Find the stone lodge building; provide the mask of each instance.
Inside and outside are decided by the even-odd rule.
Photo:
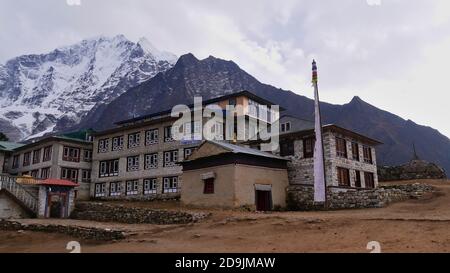
[[[191,154],[202,141],[202,127],[209,118],[203,118],[202,123],[194,122],[184,124],[177,128],[173,128],[175,132],[190,134],[199,137],[178,141],[174,140],[172,133],[172,125],[178,118],[171,117],[171,110],[160,112],[119,122],[116,128],[94,133],[92,176],[92,181],[90,194],[93,199],[131,199],[146,200],[179,198],[182,181],[181,177],[182,171],[181,162]],[[252,128],[253,122],[263,122],[270,125],[275,115],[271,108],[272,103],[247,91],[243,91],[208,100],[203,102],[203,107],[207,105],[217,105],[226,113],[226,105],[241,105],[243,110],[234,112],[234,128],[228,128],[222,123],[216,123],[212,128],[217,140],[222,140],[227,129],[234,136],[232,141],[236,141],[238,127],[236,121],[239,117],[243,117],[245,121],[245,133],[247,137],[256,134],[256,127]],[[255,111],[250,105],[264,109],[264,111]]]
[[[323,125],[323,131],[326,180],[328,191],[328,195],[341,192],[353,192],[355,196],[362,190],[370,190],[378,187],[378,181],[375,146],[382,144],[378,141],[341,127],[334,125]],[[306,206],[312,205],[314,179],[313,174],[315,134],[314,131],[314,123],[291,116],[282,116],[280,119],[280,148],[278,152],[281,156],[290,159],[288,166],[288,171],[290,186],[287,193],[296,196],[296,202],[304,202]]]
[[[77,189],[77,199],[89,199],[89,190],[91,178],[92,144],[87,133],[81,133],[79,137],[73,137],[70,135],[65,135],[45,137],[30,143],[20,146],[12,151],[6,164],[4,172],[14,176],[30,176],[36,179],[46,179],[51,178],[68,180],[76,183],[80,185]]]

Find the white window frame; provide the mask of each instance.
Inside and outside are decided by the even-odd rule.
[[[110,182],[110,196],[121,196],[122,194],[122,182]]]
[[[155,128],[157,129],[151,129],[146,131],[145,134],[145,144],[146,146],[158,144],[159,142],[159,129]]]
[[[128,148],[132,148],[139,147],[140,145],[140,132],[136,132],[128,135]]]
[[[133,156],[127,157],[127,170],[128,172],[139,171],[140,161],[140,157],[138,154],[137,156]]]
[[[105,177],[118,176],[119,172],[119,160],[117,159],[112,160],[100,161],[99,166],[99,176],[100,178]]]
[[[119,151],[123,150],[124,142],[124,137],[122,136],[112,137],[112,151]]]
[[[163,180],[163,193],[177,193],[178,191],[178,177],[164,177]]]
[[[95,185],[94,196],[97,197],[105,197],[106,191],[106,183],[96,183]]]
[[[171,151],[165,151],[164,154],[164,167],[174,167],[178,165],[178,150],[173,150]]]
[[[157,178],[148,178],[143,180],[143,185],[144,195],[149,195],[158,193],[157,192]]]
[[[98,152],[100,153],[104,153],[108,152],[109,148],[109,138],[105,138],[107,139],[100,139],[98,143]]]
[[[177,129],[172,127],[174,126],[167,126],[165,127],[164,128],[164,142],[172,142],[174,141],[172,131],[173,130]]]
[[[158,168],[158,153],[154,153],[150,154],[146,154],[144,160],[144,168],[145,170],[154,169]]]
[[[136,195],[138,194],[139,184],[139,180],[128,180],[130,181],[126,181],[126,195],[128,196],[132,195]]]

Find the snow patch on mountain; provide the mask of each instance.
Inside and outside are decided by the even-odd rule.
[[[106,37],[102,36],[85,40],[76,44],[59,48],[47,54],[20,56],[9,61],[4,65],[0,65],[0,120],[9,123],[7,127],[13,126],[19,129],[21,133],[20,139],[39,136],[44,133],[53,131],[57,126],[60,130],[78,123],[87,112],[98,105],[110,102],[131,88],[172,67],[177,59],[176,55],[156,49],[147,39],[143,38],[137,43],[130,42],[124,35],[118,35],[114,37]]]

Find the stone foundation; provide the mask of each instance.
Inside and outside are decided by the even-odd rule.
[[[72,214],[72,219],[89,220],[103,222],[116,222],[133,224],[142,223],[163,225],[178,224],[184,224],[196,222],[209,216],[209,213],[164,210],[139,207],[129,207],[121,205],[115,205],[93,202],[82,202],[76,204],[75,210]]]
[[[19,222],[6,220],[0,220],[0,230],[27,230],[37,232],[59,233],[69,235],[78,238],[89,240],[107,241],[125,239],[125,234],[121,231],[105,229],[89,227],[70,226],[56,225],[51,224],[47,225],[37,224],[23,224]]]
[[[421,199],[425,193],[429,193],[434,191],[433,186],[422,184],[413,184],[411,185],[401,185],[385,186],[374,189],[350,189],[328,188],[327,197],[329,209],[334,210],[341,209],[374,208],[379,208],[384,207],[390,203],[402,201],[410,199]],[[289,210],[324,210],[324,205],[313,202],[313,187],[309,185],[298,185],[294,186],[289,186],[287,194],[287,205]]]

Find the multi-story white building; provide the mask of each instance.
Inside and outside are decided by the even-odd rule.
[[[94,133],[91,197],[99,199],[150,199],[178,198],[180,194],[182,168],[180,164],[202,141],[202,126],[211,118],[202,118],[202,124],[195,121],[183,124],[172,131],[172,127],[177,118],[171,117],[171,110],[166,111],[118,122],[116,128],[100,132]],[[241,116],[245,122],[244,130],[247,138],[258,131],[254,124],[261,123],[270,124],[276,114],[271,108],[272,103],[247,91],[243,91],[201,102],[204,107],[208,105],[217,105],[226,113],[226,105],[241,106],[239,110],[234,113],[235,122],[232,128],[220,122],[211,127],[211,133],[215,134],[217,140],[224,139],[227,131],[231,133],[233,142],[239,142],[236,138],[240,129],[237,121]],[[178,141],[173,138],[172,132],[178,132],[201,137]]]

